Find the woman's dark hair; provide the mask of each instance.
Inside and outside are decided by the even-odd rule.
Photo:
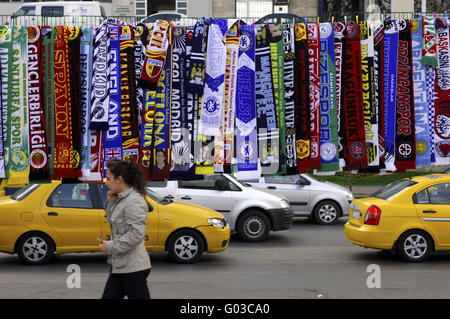
[[[134,187],[140,194],[145,195],[145,183],[143,173],[136,163],[132,161],[128,161],[116,159],[112,159],[107,162],[107,167],[113,176],[116,178],[120,176],[124,179],[125,183],[132,187]]]

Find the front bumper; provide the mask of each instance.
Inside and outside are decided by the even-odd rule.
[[[207,244],[206,250],[208,253],[212,253],[224,251],[228,246],[230,239],[230,230],[228,224],[223,230],[218,227],[214,226],[201,226],[197,228],[203,235],[206,240],[206,246]]]
[[[272,222],[272,230],[275,231],[281,230],[285,230],[290,228],[293,222],[293,218],[294,214],[292,209],[290,206],[289,208],[271,209],[268,210],[268,212]]]

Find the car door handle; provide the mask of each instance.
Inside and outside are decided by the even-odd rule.
[[[164,197],[167,199],[174,199],[174,196],[170,194]]]
[[[49,211],[48,216],[58,216],[58,213],[54,212],[50,212]]]
[[[436,213],[436,211],[434,210],[423,210],[423,213]]]
[[[266,188],[271,189],[278,189],[274,186],[269,186]]]
[[[186,200],[191,200],[191,197],[187,196],[183,196],[185,197],[181,197],[181,199]]]

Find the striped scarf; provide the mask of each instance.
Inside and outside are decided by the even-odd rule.
[[[192,39],[191,44],[192,49],[189,55],[190,57],[190,63],[188,69],[186,80],[186,85],[188,92],[195,94],[203,94],[204,87],[205,73],[205,58],[206,40],[207,28],[205,19],[201,18],[196,22],[191,38]]]
[[[342,107],[342,75],[343,53],[345,23],[338,22],[333,24],[335,45],[334,44],[336,75],[336,106],[337,120],[338,132],[339,154],[339,166],[341,170],[345,165],[344,152],[344,148],[343,146],[345,138],[345,134],[344,111]]]
[[[431,163],[435,163],[436,161],[435,149],[434,140],[434,132],[435,114],[434,99],[436,71],[436,68],[432,66],[426,66],[426,74],[427,96],[428,121],[430,132],[429,130],[430,146],[430,159]]]
[[[436,39],[437,41],[435,22],[433,17],[428,17],[424,16],[422,19],[421,31],[422,55],[422,64],[437,67],[437,51]]]

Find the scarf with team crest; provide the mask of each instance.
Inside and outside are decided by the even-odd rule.
[[[208,27],[205,18],[200,18],[196,23],[192,33],[191,34],[191,50],[189,55],[190,63],[188,69],[186,80],[186,87],[188,92],[194,94],[203,94],[204,87],[205,73],[205,57],[206,41],[207,33],[206,31]]]
[[[423,16],[422,20],[421,31],[421,40],[422,48],[421,52],[422,56],[422,64],[435,67],[437,66],[437,40],[436,32],[435,19],[432,17]]]
[[[345,132],[344,111],[342,107],[342,75],[343,53],[345,24],[341,22],[337,22],[333,24],[335,45],[334,46],[335,59],[336,75],[336,105],[337,121],[338,131],[339,153],[339,166],[341,170],[345,165],[344,153],[344,149],[343,145],[345,140]]]

